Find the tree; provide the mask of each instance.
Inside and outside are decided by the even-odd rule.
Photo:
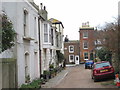
[[[101,49],[97,51],[97,55],[101,60],[102,61],[107,61],[111,62],[112,56],[112,55],[111,51],[110,51],[105,48],[101,48]]]
[[[116,71],[117,69],[119,72],[120,68],[120,26],[118,22],[120,20],[118,19],[117,18],[115,22],[107,23],[105,24],[104,29],[101,30],[97,32],[98,36],[97,39],[98,37],[101,42],[103,47],[105,47],[109,52],[110,50],[110,54],[106,55],[106,57],[113,56],[109,58],[112,58],[112,63]],[[102,54],[102,51],[101,52]]]
[[[0,43],[0,50],[1,48],[0,53],[6,50],[11,48],[14,44],[15,32],[13,28],[12,22],[8,19],[7,15],[3,14],[1,15],[0,16],[1,19],[0,19],[2,23],[1,22],[0,31],[1,40]]]

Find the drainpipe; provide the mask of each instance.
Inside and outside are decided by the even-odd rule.
[[[40,43],[41,45],[40,38],[40,17],[38,17],[38,32],[39,44],[39,63],[40,75],[40,79],[41,77],[41,47]]]

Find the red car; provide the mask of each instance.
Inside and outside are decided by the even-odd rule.
[[[106,78],[114,78],[115,77],[114,70],[113,66],[107,61],[104,61],[95,63],[94,64],[92,68],[92,78],[94,81],[94,82],[98,80],[100,80]]]

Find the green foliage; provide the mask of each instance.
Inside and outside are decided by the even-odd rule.
[[[101,48],[101,49],[97,51],[97,56],[103,61],[110,61],[111,63],[112,53],[110,51],[105,48]]]
[[[43,73],[45,75],[49,75],[51,73],[47,70],[44,70]]]
[[[57,51],[57,53],[58,63],[59,63],[63,62],[64,58],[64,55],[59,51]]]
[[[10,48],[14,45],[15,31],[13,30],[13,26],[11,21],[9,20],[5,14],[1,15],[3,16],[0,15],[1,18],[2,16],[2,27],[0,29],[0,35],[2,39],[2,42],[0,42],[0,48],[3,50],[0,50],[0,52],[2,52]]]
[[[39,80],[35,80],[28,84],[22,84],[20,88],[40,88],[40,86],[42,82],[42,80],[38,79]]]
[[[50,64],[49,67],[50,68],[54,68],[54,64]]]

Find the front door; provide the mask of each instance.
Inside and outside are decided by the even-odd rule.
[[[75,64],[78,65],[79,63],[79,56],[77,54],[75,57]]]

